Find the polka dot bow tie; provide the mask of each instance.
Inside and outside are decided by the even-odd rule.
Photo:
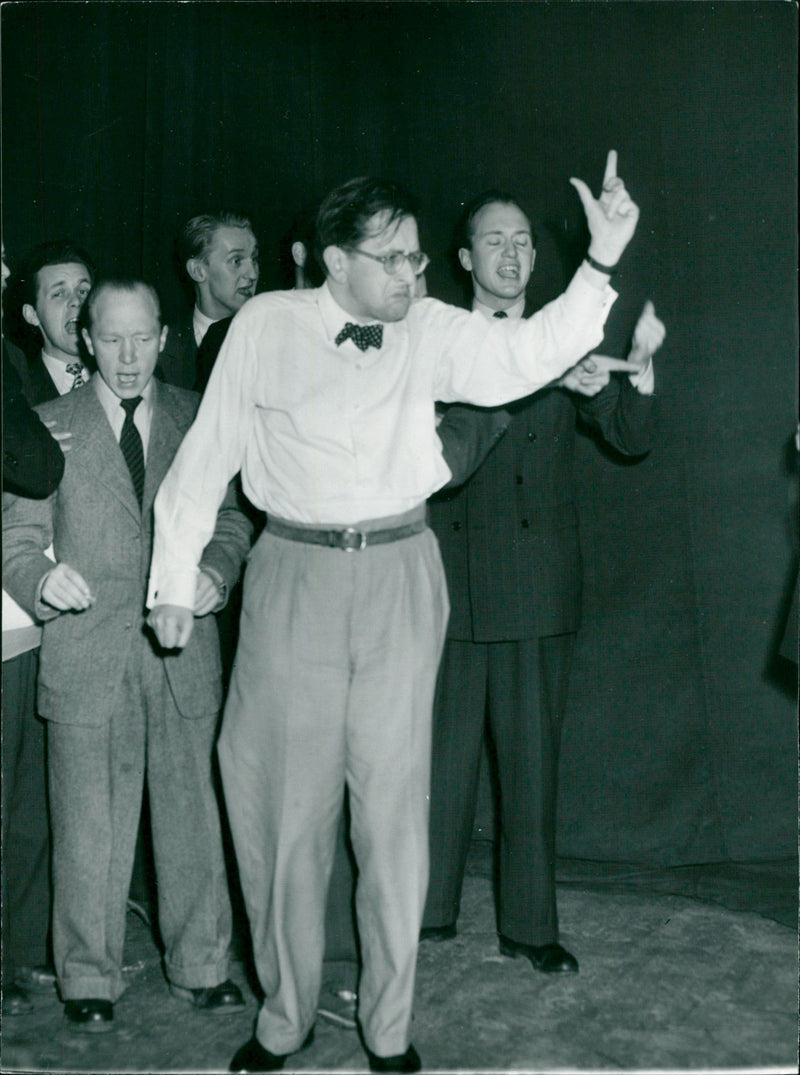
[[[335,342],[337,346],[342,344],[346,339],[351,338],[355,344],[360,350],[365,351],[370,347],[381,348],[382,344],[382,333],[383,327],[380,323],[366,326],[347,322],[336,338]]]

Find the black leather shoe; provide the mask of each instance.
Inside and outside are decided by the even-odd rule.
[[[420,942],[430,941],[439,942],[455,938],[457,934],[457,928],[454,922],[443,926],[427,927],[421,929],[419,937]]]
[[[371,1072],[397,1072],[412,1073],[421,1071],[421,1061],[419,1055],[413,1045],[409,1045],[405,1053],[386,1057],[379,1057],[367,1049],[368,1060]]]
[[[529,959],[534,969],[544,973],[578,972],[579,966],[577,959],[559,944],[553,943],[540,946],[526,945],[500,936],[499,949],[502,955],[514,958],[521,956]]]
[[[277,1071],[281,1070],[290,1054],[275,1054],[263,1047],[254,1036],[248,1041],[235,1053],[228,1070],[233,1073],[259,1073]],[[314,1037],[314,1031],[313,1026],[309,1033],[298,1051],[306,1048],[312,1044]]]
[[[170,988],[174,996],[187,1001],[194,1007],[201,1011],[216,1015],[223,1015],[244,1009],[246,1004],[240,989],[235,983],[228,979],[214,987],[190,989],[172,984]]]
[[[27,991],[16,983],[3,988],[2,1003],[2,1015],[11,1017],[24,1015],[34,1010],[34,1005]]]
[[[107,1032],[113,1029],[113,1004],[108,1000],[92,998],[67,1000],[64,1005],[64,1013],[65,1021],[69,1029],[76,1032],[97,1033]]]
[[[14,978],[14,983],[25,990],[35,992],[48,992],[54,989],[56,984],[56,973],[53,967],[45,964],[39,965],[24,965],[17,968]]]

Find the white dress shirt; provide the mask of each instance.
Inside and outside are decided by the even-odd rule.
[[[196,305],[193,310],[193,332],[196,345],[199,347],[208,329],[216,320],[205,315]]]
[[[156,529],[148,601],[192,607],[197,563],[213,532],[216,513],[230,478],[241,469],[244,491],[254,505],[283,519],[309,524],[343,526],[400,514],[422,503],[451,478],[436,431],[435,400],[494,406],[525,396],[552,381],[601,341],[606,317],[616,295],[609,287],[597,289],[579,269],[565,293],[527,320],[491,320],[427,297],[414,302],[404,320],[384,324],[383,347],[361,352],[350,338],[338,347],[334,340],[346,322],[358,320],[337,305],[327,286],[312,290],[264,293],[249,301],[234,318],[213,370],[197,416],[161,486],[156,501]]]
[[[629,375],[630,382],[641,394],[652,395],[654,391],[654,367],[652,354],[650,355],[646,364],[638,371]],[[524,294],[519,301],[504,311],[509,319],[518,319],[523,317],[525,302]],[[482,313],[487,317],[494,317],[497,312],[487,305],[474,298],[472,308]]]

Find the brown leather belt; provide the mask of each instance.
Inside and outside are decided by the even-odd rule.
[[[355,552],[362,551],[369,546],[394,542],[419,534],[427,528],[426,519],[422,518],[413,522],[392,528],[375,530],[362,530],[352,527],[341,529],[323,529],[296,527],[275,519],[268,519],[266,526],[267,531],[277,537],[299,542],[339,549],[346,552]]]

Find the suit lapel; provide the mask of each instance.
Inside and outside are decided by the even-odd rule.
[[[91,382],[71,395],[74,400],[74,420],[76,428],[85,432],[81,454],[75,461],[85,473],[90,473],[132,513],[137,519],[141,519],[141,513],[128,468],[105,413]]]
[[[153,409],[148,449],[143,500],[143,513],[149,513],[159,487],[175,455],[188,427],[180,426],[168,404],[169,388],[154,380]]]

